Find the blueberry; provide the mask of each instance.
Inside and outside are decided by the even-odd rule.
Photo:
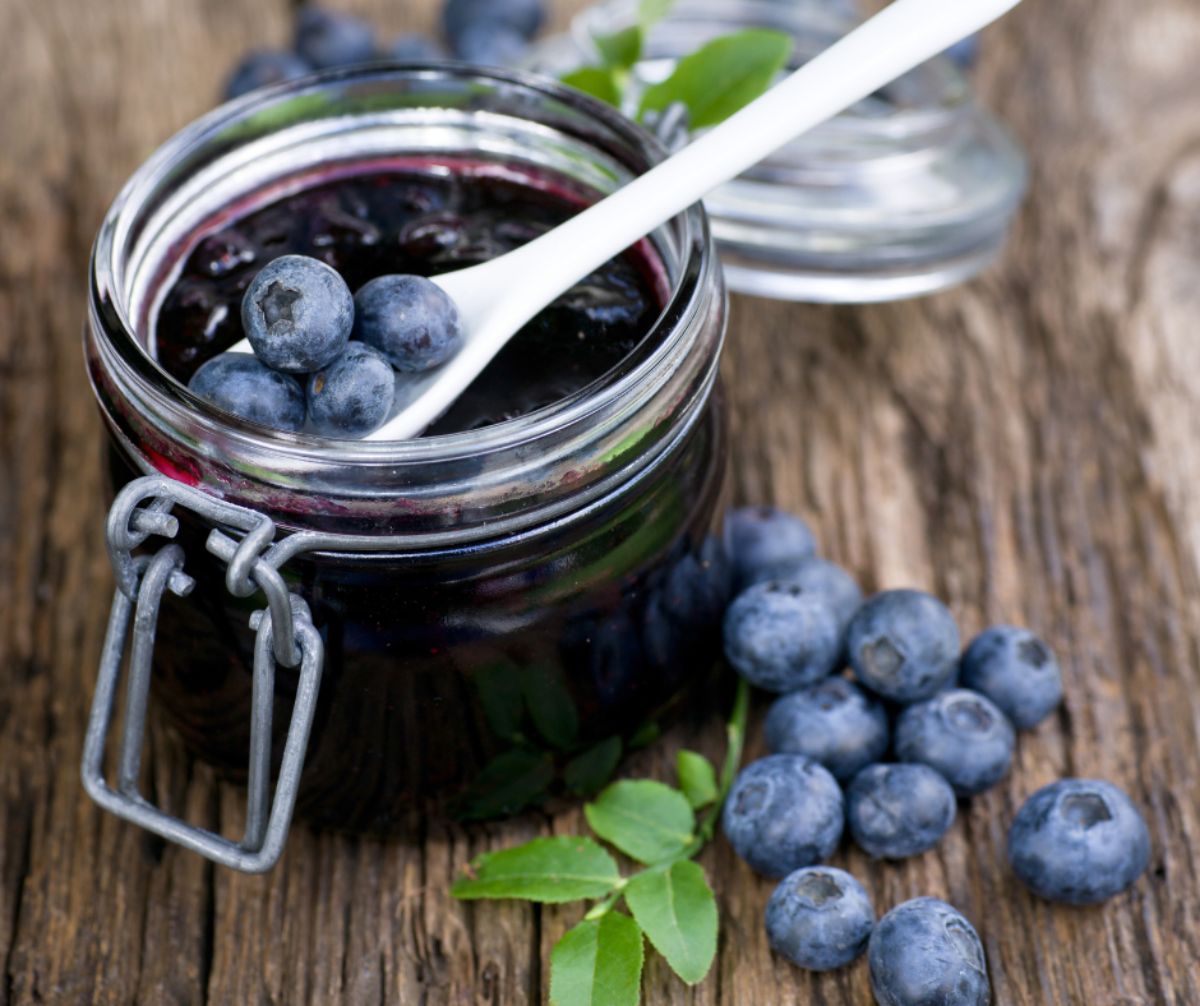
[[[459,37],[472,25],[483,22],[506,26],[527,40],[537,34],[545,18],[544,0],[448,0],[444,7],[442,16],[445,35],[457,50]]]
[[[253,355],[242,353],[224,353],[209,360],[194,373],[188,385],[192,392],[220,409],[261,425],[290,432],[297,432],[303,428],[305,420],[304,392],[298,380],[269,368]]]
[[[808,591],[826,596],[832,605],[844,630],[862,605],[863,601],[862,591],[852,576],[838,565],[814,556],[801,560],[793,565],[779,568],[776,575],[768,578],[799,585]]]
[[[924,897],[905,902],[890,911],[879,921],[869,940],[868,959],[872,990],[879,1006],[989,1006],[991,995],[983,948],[975,929],[955,908],[937,899]]]
[[[845,871],[830,867],[811,867],[798,870],[787,876],[775,889],[766,908],[766,927],[771,947],[797,965],[810,970],[827,971],[846,966],[855,960],[865,951],[875,920],[875,912],[868,894],[860,882]]]
[[[407,34],[398,37],[388,46],[387,53],[388,57],[394,60],[403,62],[418,61],[436,61],[445,59],[446,55],[438,44],[424,35],[416,34]]]
[[[315,259],[297,255],[287,255],[273,260],[261,270],[247,289],[242,305],[243,328],[256,354],[268,367],[290,373],[311,373],[329,364],[340,355],[347,345],[354,320],[354,301],[346,284],[335,270]]]
[[[841,782],[847,781],[866,765],[882,758],[889,744],[888,718],[883,705],[847,679],[835,676],[781,698],[772,705],[764,723],[767,748],[774,753],[800,754],[820,762]]]
[[[934,847],[952,826],[956,815],[956,800],[952,786],[937,772],[924,764],[875,764],[867,767],[857,774],[846,791],[847,823],[854,841],[872,857],[887,859],[900,859],[916,855]]]
[[[1015,739],[1013,727],[1001,711],[986,697],[974,692],[960,689],[940,693],[930,700],[910,706],[898,718],[895,733],[896,756],[902,761],[924,763],[939,772],[950,784],[959,796],[968,796],[982,792],[994,785],[1008,773],[1012,761]]]
[[[359,438],[378,429],[389,417],[394,398],[395,376],[391,365],[378,351],[362,343],[352,342],[334,362],[309,377],[307,390],[308,416],[316,431],[328,437]]]
[[[956,669],[960,643],[958,628],[949,610],[939,601],[928,594],[911,590],[895,590],[878,594],[867,602],[853,618],[847,631],[849,660],[860,682],[883,697],[899,703],[910,703],[933,696],[951,679]]]
[[[359,290],[354,299],[356,310],[355,337],[379,349],[395,367],[406,372],[421,372],[443,364],[461,348],[463,337],[458,311],[450,297],[432,281],[423,277],[406,275],[385,275],[370,281]]]
[[[304,60],[293,53],[265,50],[257,50],[247,54],[235,68],[225,85],[223,93],[226,100],[233,99],[258,88],[300,78],[312,72],[312,67]]]
[[[986,694],[1020,729],[1032,728],[1048,716],[1062,702],[1063,690],[1061,673],[1055,655],[1044,642],[1028,630],[1007,626],[997,626],[987,630],[973,640],[961,659],[961,686]]]
[[[488,20],[475,22],[464,29],[455,39],[454,48],[456,56],[465,61],[486,66],[514,66],[522,60],[528,48],[526,40],[519,32],[507,25]]]
[[[353,65],[371,61],[376,55],[374,32],[370,24],[363,20],[344,13],[329,11],[310,5],[305,5],[296,14],[294,45],[296,53],[315,67],[321,69]]]
[[[773,507],[745,507],[729,511],[725,519],[725,535],[734,566],[735,581],[740,588],[774,577],[777,572],[786,571],[816,553],[815,539],[807,524],[798,517]]]
[[[835,670],[843,649],[843,638],[834,609],[825,597],[807,592],[798,585],[773,582],[755,584],[739,595],[726,612],[724,623],[725,654],[737,672],[757,687],[780,693],[792,691],[817,682]]]
[[[1008,838],[1008,855],[1015,873],[1036,894],[1048,900],[1075,905],[1088,905],[1101,902],[1130,887],[1145,870],[1150,858],[1150,835],[1143,816],[1121,789],[1103,780],[1066,779],[1038,790],[1024,803],[1013,822]]]
[[[723,831],[737,854],[757,871],[768,876],[782,877],[797,869],[822,862],[836,849],[844,826],[843,794],[833,776],[816,762],[798,755],[772,755],[747,765],[739,774],[731,790],[722,815]]]

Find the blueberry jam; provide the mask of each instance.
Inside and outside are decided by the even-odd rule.
[[[433,275],[478,264],[509,251],[565,221],[583,206],[582,198],[562,188],[537,187],[493,165],[448,161],[356,171],[275,200],[210,230],[191,251],[162,302],[154,325],[156,357],[172,376],[185,383],[202,363],[244,338],[239,304],[249,283],[267,262],[286,253],[313,256],[338,270],[354,292],[376,277],[391,274]],[[434,435],[472,430],[546,407],[582,389],[617,365],[650,329],[663,307],[662,282],[648,256],[633,253],[614,259],[545,309],[506,346],[483,374],[428,432]]]
[[[490,818],[593,791],[611,776],[624,752],[688,695],[719,702],[708,687],[733,574],[713,525],[724,490],[725,428],[720,396],[706,390],[692,422],[674,425],[655,459],[577,506],[508,535],[394,553],[309,553],[282,568],[289,589],[306,600],[325,643],[325,664],[296,813],[324,826],[357,831],[413,831],[442,814],[461,819]],[[265,263],[286,254],[312,255],[339,271],[353,291],[382,274],[436,274],[501,255],[568,218],[589,200],[564,182],[473,161],[350,167],[233,207],[208,221],[162,270],[157,313],[146,320],[158,362],[179,382],[243,337],[240,300]],[[431,432],[467,432],[539,409],[588,387],[621,362],[652,329],[668,298],[665,270],[646,244],[638,246],[575,287],[526,326]],[[253,639],[247,620],[262,598],[235,598],[224,589],[226,566],[205,550],[209,526],[177,510],[193,591],[186,599],[167,596],[160,611],[154,667],[155,701],[192,752],[236,779],[244,777],[249,742]],[[274,744],[278,761],[294,700],[295,673],[280,667],[275,681]],[[392,534],[391,513],[372,511],[349,528],[355,535]],[[113,447],[113,478],[117,487],[142,473],[123,448]],[[260,503],[285,529],[291,516],[321,528],[325,512],[297,513]],[[134,441],[141,458],[168,472],[152,443]],[[455,513],[446,512],[441,527],[454,528]],[[580,472],[564,478],[568,494]]]

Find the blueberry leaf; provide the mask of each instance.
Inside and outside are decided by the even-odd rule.
[[[593,40],[602,58],[604,65],[609,68],[630,69],[637,63],[641,56],[643,47],[643,31],[641,25],[634,25],[611,34],[594,36]]]
[[[516,813],[536,802],[544,795],[554,780],[554,765],[546,754],[515,747],[498,755],[481,770],[457,804],[454,815],[461,820],[481,820]]]
[[[493,899],[519,899],[543,903],[558,903],[601,897],[616,889],[621,880],[616,862],[610,854],[589,837],[555,836],[535,839],[523,845],[478,856],[450,889],[454,897],[464,900]]]
[[[515,741],[520,736],[524,707],[524,701],[519,679],[512,664],[502,660],[475,671],[472,680],[489,727],[499,737],[508,741]]]
[[[715,769],[711,762],[701,754],[687,750],[681,750],[677,757],[677,770],[681,789],[694,809],[699,809],[714,803],[718,797],[718,789]]]
[[[596,920],[586,919],[567,932],[557,943],[551,955],[550,1006],[638,1006],[644,950],[641,930],[634,920],[619,912],[611,911]]]
[[[684,852],[693,840],[695,821],[692,809],[686,797],[680,791],[653,780],[624,780],[608,786],[594,802],[585,805],[585,814],[589,824],[595,833],[634,859],[645,864],[659,863]]]
[[[578,732],[578,712],[559,671],[545,665],[530,665],[523,670],[522,680],[526,706],[537,730],[548,743],[559,750],[569,750],[575,743]]]
[[[579,796],[590,796],[595,793],[610,780],[620,760],[622,752],[622,740],[615,735],[582,752],[567,763],[564,769],[564,780],[569,790]]]
[[[666,16],[675,0],[640,0],[638,8],[638,20],[643,28],[647,28]]]
[[[632,877],[624,891],[625,900],[633,916],[653,945],[682,980],[693,985],[704,979],[711,967],[717,948],[718,914],[715,899],[701,867],[692,861],[675,862],[668,870],[649,870]]]
[[[560,77],[562,83],[618,108],[621,103],[621,90],[615,71],[609,68],[595,67],[583,67]]]
[[[681,102],[688,108],[690,128],[699,129],[718,124],[765,92],[785,65],[792,49],[792,40],[783,33],[765,29],[749,29],[715,39],[681,60],[667,79],[647,89],[642,98],[639,118],[650,112],[661,112],[674,103]]]

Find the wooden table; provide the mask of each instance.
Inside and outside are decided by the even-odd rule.
[[[837,860],[865,880],[882,909],[919,893],[948,897],[976,923],[984,939],[998,1004],[1200,1004],[1200,344],[1200,6],[1193,0],[1033,0],[987,36],[979,86],[1033,153],[1033,189],[1002,264],[963,289],[917,302],[873,308],[817,308],[735,299],[726,365],[737,429],[734,463],[737,496],[795,507],[813,521],[828,553],[851,567],[869,588],[915,584],[947,598],[968,633],[999,619],[1027,623],[1051,640],[1064,664],[1068,695],[1062,715],[1022,739],[1013,776],[969,806],[939,850],[898,866],[873,864],[855,851]],[[94,808],[78,784],[81,741],[112,582],[101,545],[101,433],[80,360],[87,251],[104,209],[126,175],[162,140],[208,106],[229,63],[247,44],[283,41],[289,17],[286,0],[0,0],[0,959],[0,1003],[544,1003],[548,950],[577,912],[452,902],[447,885],[472,854],[545,832],[581,829],[579,812],[472,831],[432,829],[420,846],[361,841],[295,828],[284,863],[266,878],[239,877],[151,839]],[[1023,798],[1043,784],[1067,774],[1105,776],[1125,787],[1145,810],[1154,839],[1153,865],[1134,891],[1097,910],[1076,911],[1037,902],[1015,883],[1002,858],[1006,827]],[[645,1002],[748,1005],[870,1003],[865,965],[824,978],[800,972],[768,953],[760,918],[769,891],[719,841],[704,854],[724,915],[718,962],[705,984],[688,992],[655,960],[646,972]],[[236,821],[241,797],[157,733],[151,751],[156,789],[198,821]],[[362,0],[355,5],[389,31],[432,23],[433,1]],[[662,774],[680,742],[721,753],[717,723],[694,735],[679,728],[631,768]],[[560,24],[576,3],[557,4]]]

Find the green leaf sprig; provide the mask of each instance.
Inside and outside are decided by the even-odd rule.
[[[593,838],[585,836],[542,837],[522,845],[476,857],[452,887],[452,895],[463,900],[514,899],[547,904],[594,900],[582,921],[562,936],[551,952],[550,1003],[554,1006],[638,1006],[646,939],[681,979],[692,986],[703,980],[711,968],[717,949],[718,917],[716,901],[702,867],[692,860],[714,836],[721,811],[742,760],[750,688],[741,680],[727,726],[727,751],[720,775],[708,759],[694,751],[680,751],[677,759],[678,789],[656,780],[623,780],[610,784],[584,810],[592,832],[643,867],[624,876],[614,856]]]
[[[634,115],[641,123],[679,103],[687,109],[689,128],[698,129],[716,125],[764,93],[787,64],[794,46],[790,36],[770,29],[748,29],[715,38],[678,62],[669,77],[640,91],[633,70],[641,58],[649,29],[669,11],[672,0],[642,0],[636,23],[613,34],[593,36],[600,64],[579,68],[561,77],[564,83]]]

